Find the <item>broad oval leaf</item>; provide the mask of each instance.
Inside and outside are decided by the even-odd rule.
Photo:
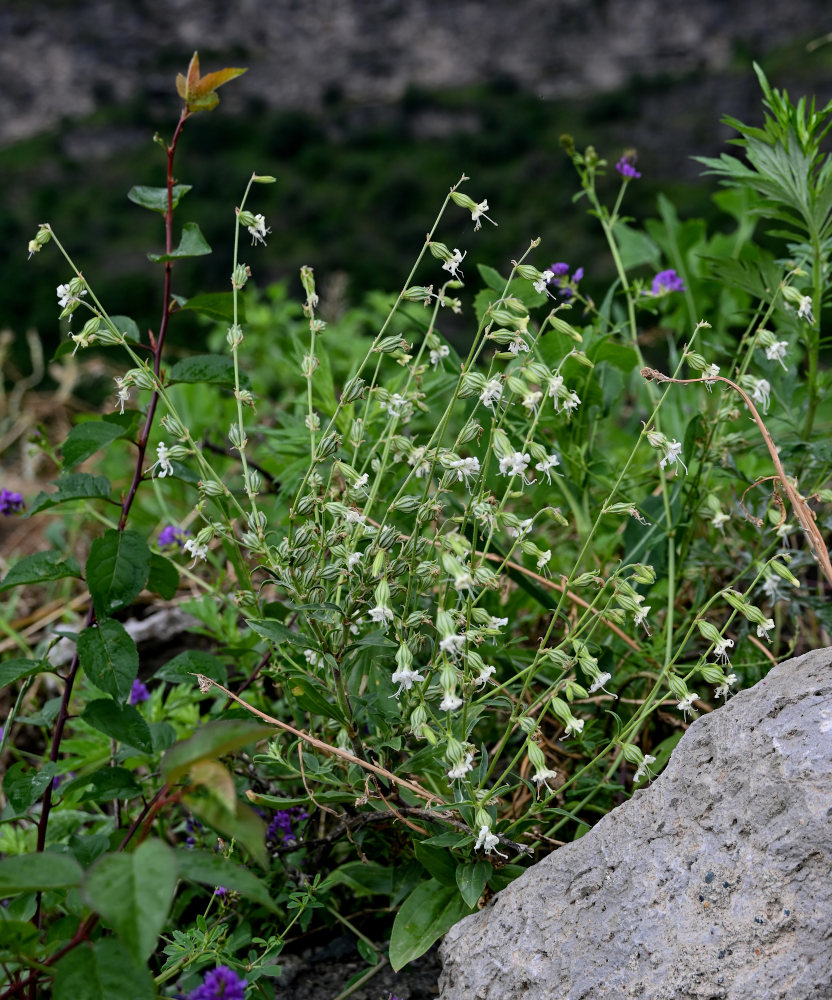
[[[156,678],[173,683],[187,682],[193,684],[195,679],[194,675],[201,674],[222,684],[227,685],[227,669],[224,663],[216,656],[206,651],[200,650],[185,650],[164,664],[155,674]]]
[[[80,886],[82,875],[81,868],[72,856],[46,851],[42,853],[8,857],[0,861],[0,898],[24,892],[43,891]]]
[[[487,861],[478,860],[465,862],[457,865],[455,875],[456,883],[465,902],[470,907],[476,907],[493,869]]]
[[[394,921],[390,942],[389,957],[392,968],[397,972],[407,964],[423,954],[460,919],[472,912],[462,898],[456,886],[443,886],[435,878],[419,884],[405,900]]]
[[[61,448],[64,468],[71,468],[78,465],[95,453],[123,435],[123,429],[116,424],[99,421],[88,421],[72,428]]]
[[[165,923],[174,895],[177,873],[176,861],[172,849],[159,839],[144,841],[133,853],[112,853],[99,858],[87,873],[82,886],[82,895],[86,903],[99,914],[106,925],[115,930],[137,961],[146,960],[152,952]]]
[[[137,532],[130,530],[120,531],[110,529],[92,543],[86,566],[86,579],[94,604],[97,615],[102,618],[129,605],[145,586],[149,574],[151,553],[144,538]]]
[[[146,586],[148,590],[159,595],[165,600],[171,600],[177,593],[179,582],[179,571],[173,562],[156,552],[152,552],[150,556],[149,572]]]
[[[130,705],[121,705],[108,698],[94,700],[87,704],[80,718],[95,729],[111,738],[145,752],[152,753],[153,745],[150,730],[146,722],[136,708]]]
[[[217,720],[200,727],[193,736],[177,744],[166,753],[162,761],[162,772],[165,780],[171,783],[176,782],[186,774],[191,766],[202,760],[216,759],[230,752],[272,735],[276,732],[273,727],[247,719],[237,720]]]
[[[164,262],[210,254],[212,249],[205,239],[196,223],[190,222],[184,224],[179,246],[169,254],[165,253],[160,254],[152,253],[147,254],[148,259],[154,262]]]
[[[266,885],[249,870],[221,856],[193,849],[181,848],[176,853],[180,878],[200,884],[214,887],[220,885],[262,905],[273,912],[277,912],[277,908]]]
[[[0,664],[0,689],[5,688],[19,680],[27,678],[42,671],[52,669],[48,663],[20,658],[16,658]]]
[[[235,384],[234,367],[232,359],[221,355],[199,355],[183,359],[174,364],[167,374],[166,384],[180,383],[203,383],[232,386]],[[241,385],[249,384],[248,379],[241,375],[240,380]]]
[[[72,576],[81,577],[80,567],[75,559],[55,550],[50,550],[24,557],[11,568],[0,585],[0,591],[16,586],[52,581]]]
[[[110,499],[110,484],[106,477],[93,475],[85,473],[69,473],[59,477],[54,483],[57,487],[56,492],[48,494],[42,491],[36,496],[29,510],[29,517],[41,510],[48,509],[64,502],[81,499]]]
[[[167,213],[168,205],[168,192],[166,187],[155,187],[138,185],[131,188],[128,192],[127,196],[130,201],[146,209],[163,214]],[[172,207],[176,208],[184,195],[192,189],[191,185],[179,184],[172,187]]]
[[[80,663],[86,674],[95,685],[115,699],[122,700],[126,698],[138,673],[139,657],[135,642],[118,621],[104,618],[97,624],[85,628],[78,637],[78,652]]]
[[[40,799],[46,789],[51,783],[57,772],[57,765],[52,762],[48,762],[38,769],[33,768],[22,762],[17,762],[8,769],[3,779],[3,789],[10,805],[18,813],[24,813],[36,800]]]
[[[234,320],[234,296],[232,292],[220,292],[200,294],[187,299],[180,307],[184,310],[193,310],[231,324]],[[246,321],[244,297],[237,295],[237,322],[242,323]]]
[[[127,768],[117,766],[113,767],[108,766],[86,775],[74,779],[61,786],[61,795],[64,802],[73,802],[88,801],[101,802],[110,801],[117,798],[127,800],[134,798],[141,794],[141,787]]]
[[[111,938],[101,938],[93,944],[85,943],[69,952],[57,963],[52,995],[52,1000],[153,1000],[157,995],[152,976],[144,964],[136,962],[125,945],[118,940]]]

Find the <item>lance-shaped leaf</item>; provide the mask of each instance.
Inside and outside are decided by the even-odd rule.
[[[196,764],[201,761],[216,759],[228,753],[274,734],[274,728],[251,720],[242,719],[238,720],[217,720],[200,727],[192,737],[178,743],[167,752],[162,762],[162,772],[167,782],[173,783],[179,780]]]

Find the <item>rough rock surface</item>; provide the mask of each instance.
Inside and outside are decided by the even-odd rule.
[[[583,1000],[636,997],[646,1000],[800,1000],[832,998],[832,647],[781,663],[753,688],[738,694],[724,707],[696,721],[681,740],[663,774],[580,839],[554,852],[497,896],[489,907],[457,924],[444,939],[441,1000]]]

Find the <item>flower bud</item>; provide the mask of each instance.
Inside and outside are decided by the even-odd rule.
[[[244,341],[242,329],[237,323],[228,328],[226,339],[229,347],[233,349],[239,346]]]
[[[769,564],[771,568],[775,573],[794,587],[800,587],[800,582],[784,564],[775,559]]]
[[[302,516],[309,516],[314,510],[318,502],[318,498],[311,495],[306,495],[299,498],[294,508],[295,512]]]
[[[697,619],[696,624],[702,636],[709,642],[715,644],[722,641],[722,637],[714,625],[702,619]]]
[[[420,508],[422,503],[422,498],[414,495],[404,495],[394,500],[389,509],[408,513],[412,513]]]
[[[366,389],[366,382],[361,378],[357,376],[348,381],[345,385],[342,392],[342,402],[346,403],[350,403],[364,396]]]
[[[151,390],[155,388],[155,379],[151,371],[146,368],[134,368],[127,371],[125,376],[125,380],[129,379],[130,383],[137,386],[138,388]]]
[[[714,685],[719,685],[725,683],[725,678],[723,670],[715,664],[705,663],[700,667],[699,672],[705,682]]]
[[[643,752],[635,745],[630,743],[626,743],[621,745],[622,754],[629,763],[639,766],[643,763],[644,759]]]
[[[407,348],[407,344],[400,334],[385,337],[375,342],[372,348],[373,352],[378,353],[384,353],[391,354],[398,350]]]
[[[685,699],[689,693],[686,683],[677,675],[672,673],[667,676],[667,686],[671,693],[680,701]]]
[[[340,436],[334,433],[330,433],[324,437],[318,446],[315,453],[315,461],[320,462],[335,453],[338,449],[341,443]]]

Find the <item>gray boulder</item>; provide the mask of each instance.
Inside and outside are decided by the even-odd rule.
[[[783,662],[755,687],[737,694],[723,707],[694,721],[678,745],[661,777],[607,816],[582,838],[558,850],[526,872],[482,910],[453,927],[442,944],[441,1000],[585,1000],[638,997],[648,1000],[800,1000],[832,998],[832,649],[826,648]]]

